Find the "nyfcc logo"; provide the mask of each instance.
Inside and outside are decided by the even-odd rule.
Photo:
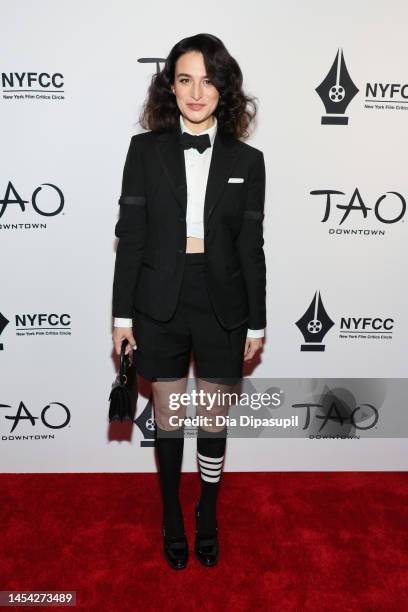
[[[321,292],[317,289],[311,302],[303,314],[295,324],[303,335],[304,343],[300,345],[301,352],[320,352],[325,351],[325,345],[323,341],[326,335],[335,323],[329,315],[323,303]],[[394,318],[387,316],[376,316],[344,315],[339,317],[340,320],[338,338],[351,341],[372,340],[392,340],[395,322]]]
[[[59,101],[65,100],[64,82],[64,78],[63,74],[57,72],[53,73],[47,72],[1,72],[1,78],[2,96],[4,100],[13,101],[24,100]]]

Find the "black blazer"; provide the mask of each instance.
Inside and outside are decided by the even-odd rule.
[[[187,190],[184,152],[179,143],[181,130],[178,122],[177,127],[163,134],[151,131],[132,136],[124,166],[119,217],[115,230],[118,241],[114,272],[112,310],[113,317],[133,318],[134,308],[159,321],[169,320],[176,309],[186,256],[186,222]],[[237,139],[223,140],[218,129],[214,140],[205,198],[204,225],[205,272],[208,292],[219,322],[228,330],[245,323],[249,329],[260,329],[266,327],[266,274],[263,233],[265,189],[265,168],[263,152]],[[244,182],[227,182],[230,177],[244,178]]]

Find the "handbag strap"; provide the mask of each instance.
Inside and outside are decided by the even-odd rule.
[[[125,354],[125,350],[129,340],[125,339],[121,343],[120,360],[119,378],[122,382],[126,382],[127,378],[127,371],[132,364],[132,358],[128,355]]]

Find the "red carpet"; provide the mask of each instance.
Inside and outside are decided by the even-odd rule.
[[[43,474],[1,475],[1,518],[0,590],[77,590],[77,609],[121,612],[129,610],[223,610],[248,611],[254,609],[288,611],[401,611],[408,608],[408,477],[406,472],[326,473],[226,473],[223,477],[219,498],[220,562],[215,568],[203,568],[191,554],[188,568],[177,572],[168,566],[161,553],[161,504],[157,474]],[[189,542],[193,542],[193,509],[199,486],[198,474],[182,474],[181,493]]]

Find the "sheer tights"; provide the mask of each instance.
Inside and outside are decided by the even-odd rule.
[[[171,395],[186,393],[187,377],[177,379],[152,382],[153,405],[156,427],[156,444],[163,501],[163,521],[167,535],[176,537],[184,534],[184,522],[179,497],[179,488],[184,445],[184,419],[186,415],[186,406],[180,406],[175,410],[171,409],[177,396]],[[199,513],[198,530],[201,535],[212,535],[216,529],[216,505],[226,443],[227,427],[223,424],[217,423],[215,416],[227,416],[230,400],[223,401],[222,393],[231,391],[233,387],[197,378],[197,392],[202,391],[207,394],[215,394],[215,401],[211,402],[206,394],[203,399],[198,395],[199,402],[195,414],[208,419],[197,429],[197,456],[200,470],[201,492],[199,503]]]

